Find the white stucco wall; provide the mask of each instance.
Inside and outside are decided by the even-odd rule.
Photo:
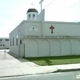
[[[22,27],[23,30],[24,28],[24,37],[31,36],[41,36],[41,22],[39,21],[24,21],[24,23]],[[37,30],[32,30],[32,28],[35,28],[35,26]]]
[[[45,19],[45,10],[44,8],[38,16],[38,20],[40,21],[44,21]]]
[[[20,35],[19,30],[19,26],[18,26],[9,34],[10,42],[10,53],[12,53],[14,55],[19,56],[19,47],[20,46],[16,45],[16,37],[18,39]],[[17,44],[19,44],[19,39],[18,42]],[[14,37],[14,41],[13,40]],[[14,44],[12,43],[14,42]]]
[[[51,56],[56,56],[71,55],[80,55],[80,30],[79,32],[80,28],[80,23],[64,22],[51,22],[47,21],[43,22],[37,21],[28,21],[24,20],[24,21],[20,23],[20,25],[13,30],[10,34],[10,39],[12,43],[13,41],[12,42],[14,36],[14,45],[11,45],[10,47],[10,51],[13,53],[23,57],[23,56],[28,57],[36,57]],[[52,35],[50,28],[51,24],[52,25],[56,28],[53,30],[54,32]],[[31,30],[31,26],[33,29],[33,27],[37,27],[38,29],[37,31]],[[16,38],[18,35],[18,46],[15,45],[16,41]],[[22,45],[19,45],[20,44],[20,40],[22,40]]]
[[[56,38],[54,39],[48,39],[50,38],[44,39],[39,39],[33,38],[35,39],[24,39],[23,42],[25,45],[25,57],[35,57],[50,56],[56,56],[71,55],[80,55],[80,39],[75,39],[75,40],[71,38],[72,39],[59,39],[61,38],[57,39]]]
[[[80,23],[66,22],[55,22],[47,21],[43,22],[37,21],[28,21],[24,20],[20,25],[19,27],[20,29],[20,35],[21,37],[30,36],[45,36],[43,37],[48,36],[59,36],[57,37],[61,36],[59,37],[64,36],[76,36],[76,37],[80,35],[80,30],[79,32],[80,28]],[[53,31],[53,35],[51,32],[50,26],[53,25],[55,29]],[[33,30],[29,29],[32,27],[36,27],[37,30]]]
[[[18,34],[19,35],[21,39],[21,37],[34,36],[40,36],[38,37],[43,36],[45,36],[43,37],[48,36],[48,37],[51,36],[55,36],[59,37],[64,36],[74,36],[79,37],[80,35],[80,30],[79,32],[80,28],[80,23],[65,22],[55,22],[47,21],[43,22],[37,21],[29,21],[26,20],[22,21],[18,27],[18,31],[19,29]],[[51,32],[50,26],[53,25],[55,29],[53,31],[53,35]],[[33,30],[30,29],[32,28],[36,28],[36,31],[35,29]],[[15,28],[12,32],[17,32],[14,30],[16,30]],[[15,35],[16,33],[13,34]]]
[[[76,23],[68,22],[48,22],[48,21],[44,23],[43,30],[44,33],[42,34],[45,36],[80,36],[80,23]],[[55,33],[51,34],[50,26],[53,25],[55,29],[52,31]]]

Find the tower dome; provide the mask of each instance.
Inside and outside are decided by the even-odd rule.
[[[35,9],[33,8],[29,8],[31,9],[28,9],[27,13],[30,12],[37,12],[37,13],[39,12]]]
[[[29,8],[27,11],[27,20],[37,20],[38,16],[38,11],[34,8]]]

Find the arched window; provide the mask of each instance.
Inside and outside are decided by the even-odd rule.
[[[13,38],[13,47],[14,45],[14,36]]]
[[[22,40],[20,40],[20,44],[22,44]]]
[[[29,17],[31,17],[31,14],[29,14]]]
[[[35,16],[35,14],[33,14],[33,19]]]
[[[18,38],[16,38],[16,47],[18,44]]]

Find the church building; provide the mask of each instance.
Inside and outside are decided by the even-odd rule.
[[[43,9],[40,13],[39,15],[38,11],[34,8],[31,8],[27,10],[27,20],[23,20],[12,32],[11,31],[9,35],[10,41],[10,53],[20,57],[41,57],[52,56],[56,56],[73,55],[80,55],[80,24],[79,22],[75,23],[77,22],[63,22],[49,21],[45,21],[45,9]]]

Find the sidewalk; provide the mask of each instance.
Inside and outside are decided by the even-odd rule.
[[[70,70],[80,69],[80,64],[74,64],[60,65],[45,66],[39,66],[27,60],[19,58],[17,59],[10,55],[6,53],[6,58],[4,59],[5,58],[0,58],[0,77],[13,76],[19,76],[23,75],[21,76],[25,75],[29,75],[42,74],[50,73],[59,71]],[[3,55],[4,53],[5,52],[0,52],[0,55]]]

